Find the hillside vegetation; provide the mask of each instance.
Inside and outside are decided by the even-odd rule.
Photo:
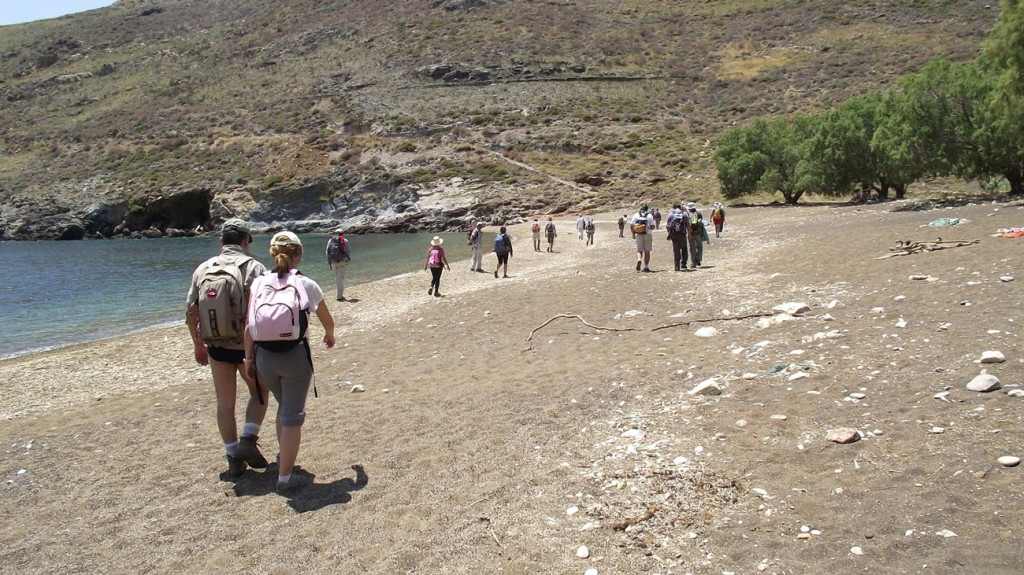
[[[971,60],[1000,14],[997,3],[980,1],[642,1],[416,0],[397,2],[122,0],[111,7],[57,19],[0,28],[0,238],[106,236],[151,230],[207,228],[231,214],[266,222],[303,222],[312,227],[344,224],[355,230],[455,227],[470,217],[511,218],[526,210],[549,212],[627,206],[639,198],[660,202],[717,197],[718,187],[711,159],[717,137],[727,128],[757,117],[822,112],[852,97],[890,86],[934,58]]]

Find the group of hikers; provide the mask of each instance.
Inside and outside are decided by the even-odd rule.
[[[227,479],[238,480],[248,468],[267,469],[272,466],[259,450],[258,439],[267,410],[268,391],[278,403],[276,425],[279,453],[273,465],[277,468],[276,492],[285,496],[309,482],[309,475],[300,473],[297,462],[307,396],[313,380],[313,359],[307,335],[310,315],[314,315],[324,328],[323,342],[329,349],[335,345],[334,321],[319,284],[297,271],[304,254],[301,240],[293,232],[281,231],[272,235],[269,252],[274,264],[269,270],[250,253],[251,230],[245,221],[233,217],[221,226],[220,253],[202,263],[193,273],[188,295],[185,316],[196,362],[211,368],[216,398],[216,417],[228,464]],[[686,270],[688,254],[693,269],[702,265],[704,243],[711,243],[703,218],[693,202],[676,204],[668,214],[666,225],[676,271]],[[649,272],[654,231],[660,228],[661,214],[644,204],[630,219],[625,215],[618,220],[619,237],[623,237],[627,222],[637,250],[636,272]],[[328,240],[326,250],[327,263],[334,273],[337,301],[344,302],[344,276],[352,257],[349,243],[339,228]],[[441,271],[451,269],[442,245],[443,237],[432,237],[423,269],[432,272],[428,295],[440,297]],[[503,225],[493,240],[497,263],[493,276],[508,278],[508,263],[513,254],[512,239]],[[470,252],[470,271],[483,273],[483,222],[479,222],[466,234]],[[542,235],[547,239],[547,252],[553,252],[557,229],[550,215],[543,228],[536,217],[530,226],[534,250],[540,252]],[[240,375],[249,391],[242,431],[239,435],[235,415],[237,380]],[[595,219],[580,215],[576,223],[579,239],[594,245]],[[724,231],[724,207],[716,201],[711,214],[716,237]]]
[[[690,261],[690,269],[695,269],[703,264],[703,247],[705,243],[710,244],[710,239],[702,213],[698,210],[695,202],[679,202],[670,211],[666,222],[667,238],[671,243],[675,271],[686,271],[688,256]],[[656,208],[652,213],[646,203],[631,218],[625,214],[618,219],[619,237],[624,237],[624,231],[628,223],[631,235],[636,244],[637,260],[635,268],[637,272],[651,272],[649,265],[653,243],[653,231],[660,228],[661,214]],[[711,215],[716,237],[719,237],[724,229],[725,217],[724,206],[719,202],[715,202]]]

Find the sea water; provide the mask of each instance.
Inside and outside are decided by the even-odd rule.
[[[121,335],[153,327],[182,323],[192,273],[201,262],[219,253],[219,237],[128,239],[73,241],[0,242],[0,265],[7,284],[0,289],[0,359]],[[346,271],[346,287],[399,275],[421,271],[432,234],[373,234],[348,236],[353,258]],[[300,234],[305,250],[299,270],[319,283],[325,292],[334,290],[333,274],[326,263],[327,234]],[[449,262],[469,257],[463,233],[442,233]],[[269,236],[256,236],[250,250],[264,265],[270,265]]]

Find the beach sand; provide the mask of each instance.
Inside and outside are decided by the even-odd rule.
[[[337,347],[325,350],[315,321],[312,331],[319,398],[309,397],[299,464],[315,482],[287,499],[274,494],[275,473],[249,471],[236,483],[221,480],[226,465],[216,428],[210,371],[195,364],[184,324],[0,362],[3,490],[0,571],[7,573],[581,573],[593,567],[599,573],[1017,573],[1024,564],[1021,468],[998,464],[1001,455],[1021,456],[1022,398],[1005,392],[1022,388],[1021,295],[1021,240],[991,237],[998,228],[1024,225],[1020,204],[978,204],[946,209],[895,211],[903,202],[884,205],[738,208],[728,210],[725,234],[705,247],[704,269],[674,273],[663,228],[656,231],[651,274],[636,273],[634,242],[617,237],[616,214],[598,214],[595,246],[577,240],[573,217],[560,218],[556,253],[533,252],[527,223],[512,227],[515,249],[508,280],[468,271],[468,261],[456,261],[442,279],[443,298],[428,297],[429,274],[418,269],[399,277],[345,289],[350,302],[327,300],[339,326]],[[979,239],[977,244],[880,260],[898,240],[930,241]],[[984,394],[964,389],[983,368],[1000,378],[1004,389]],[[259,443],[269,459],[276,453],[273,401]],[[825,440],[830,429],[858,429],[864,438],[846,446]],[[772,309],[787,302],[805,302],[810,310],[788,319]],[[942,217],[964,217],[968,222],[951,228],[923,227]],[[977,364],[986,349],[1005,353],[1005,363]],[[450,260],[468,255],[466,245],[446,245]],[[485,268],[492,271],[496,260],[486,245]],[[716,389],[694,392],[711,378]]]

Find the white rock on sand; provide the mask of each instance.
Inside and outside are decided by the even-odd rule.
[[[990,392],[999,389],[1001,386],[1000,380],[992,374],[980,374],[973,379],[967,384],[966,388],[971,391],[980,392]]]

